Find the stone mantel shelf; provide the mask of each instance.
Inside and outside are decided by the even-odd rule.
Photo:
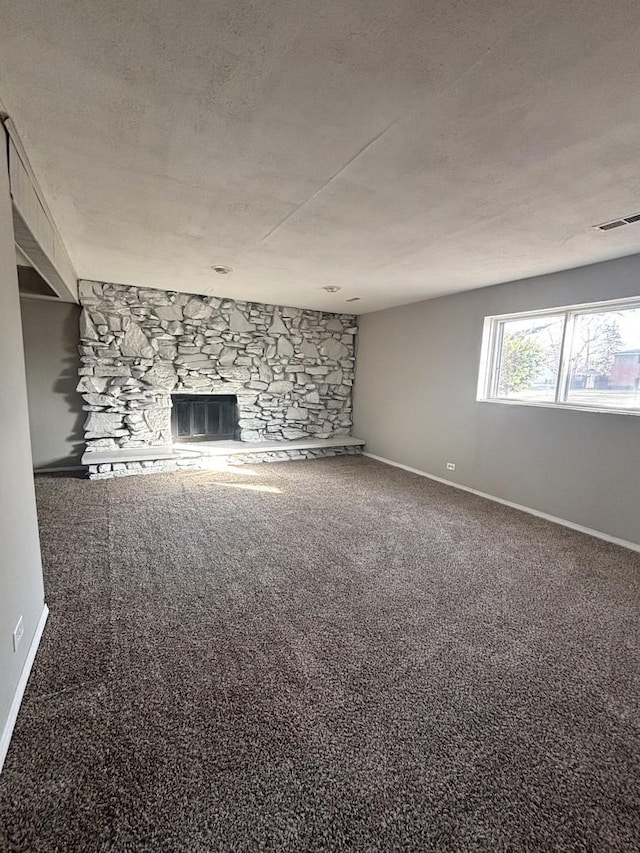
[[[81,461],[83,465],[95,465],[107,463],[130,462],[154,460],[173,460],[183,458],[207,456],[225,456],[293,450],[323,449],[364,446],[365,440],[351,436],[337,436],[324,439],[303,439],[255,442],[233,441],[221,441],[178,443],[166,446],[151,447],[147,446],[122,448],[117,450],[85,451]]]

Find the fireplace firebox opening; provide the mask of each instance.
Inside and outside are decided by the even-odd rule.
[[[238,438],[238,411],[236,395],[218,395],[185,394],[172,396],[173,405],[171,421],[173,440],[177,442],[231,440]]]

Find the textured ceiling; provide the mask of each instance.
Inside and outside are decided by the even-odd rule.
[[[366,311],[640,251],[640,224],[603,234],[591,225],[640,210],[640,4],[634,0],[430,0],[273,0],[267,3],[236,0],[99,0],[0,0],[0,95],[15,122],[80,277],[319,308]],[[223,277],[210,270],[217,263],[233,266],[234,274]],[[325,294],[323,285],[340,285],[338,294]]]

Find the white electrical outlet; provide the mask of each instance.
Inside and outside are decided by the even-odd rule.
[[[456,466],[455,463],[451,462],[447,462],[446,465],[447,470],[455,471],[456,470]]]
[[[13,632],[13,647],[15,653],[17,650],[24,632],[23,618],[21,615]]]

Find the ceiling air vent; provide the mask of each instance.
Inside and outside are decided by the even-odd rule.
[[[600,224],[593,227],[597,230],[606,231],[611,230],[630,224],[640,221],[640,213],[636,213],[625,217]]]

